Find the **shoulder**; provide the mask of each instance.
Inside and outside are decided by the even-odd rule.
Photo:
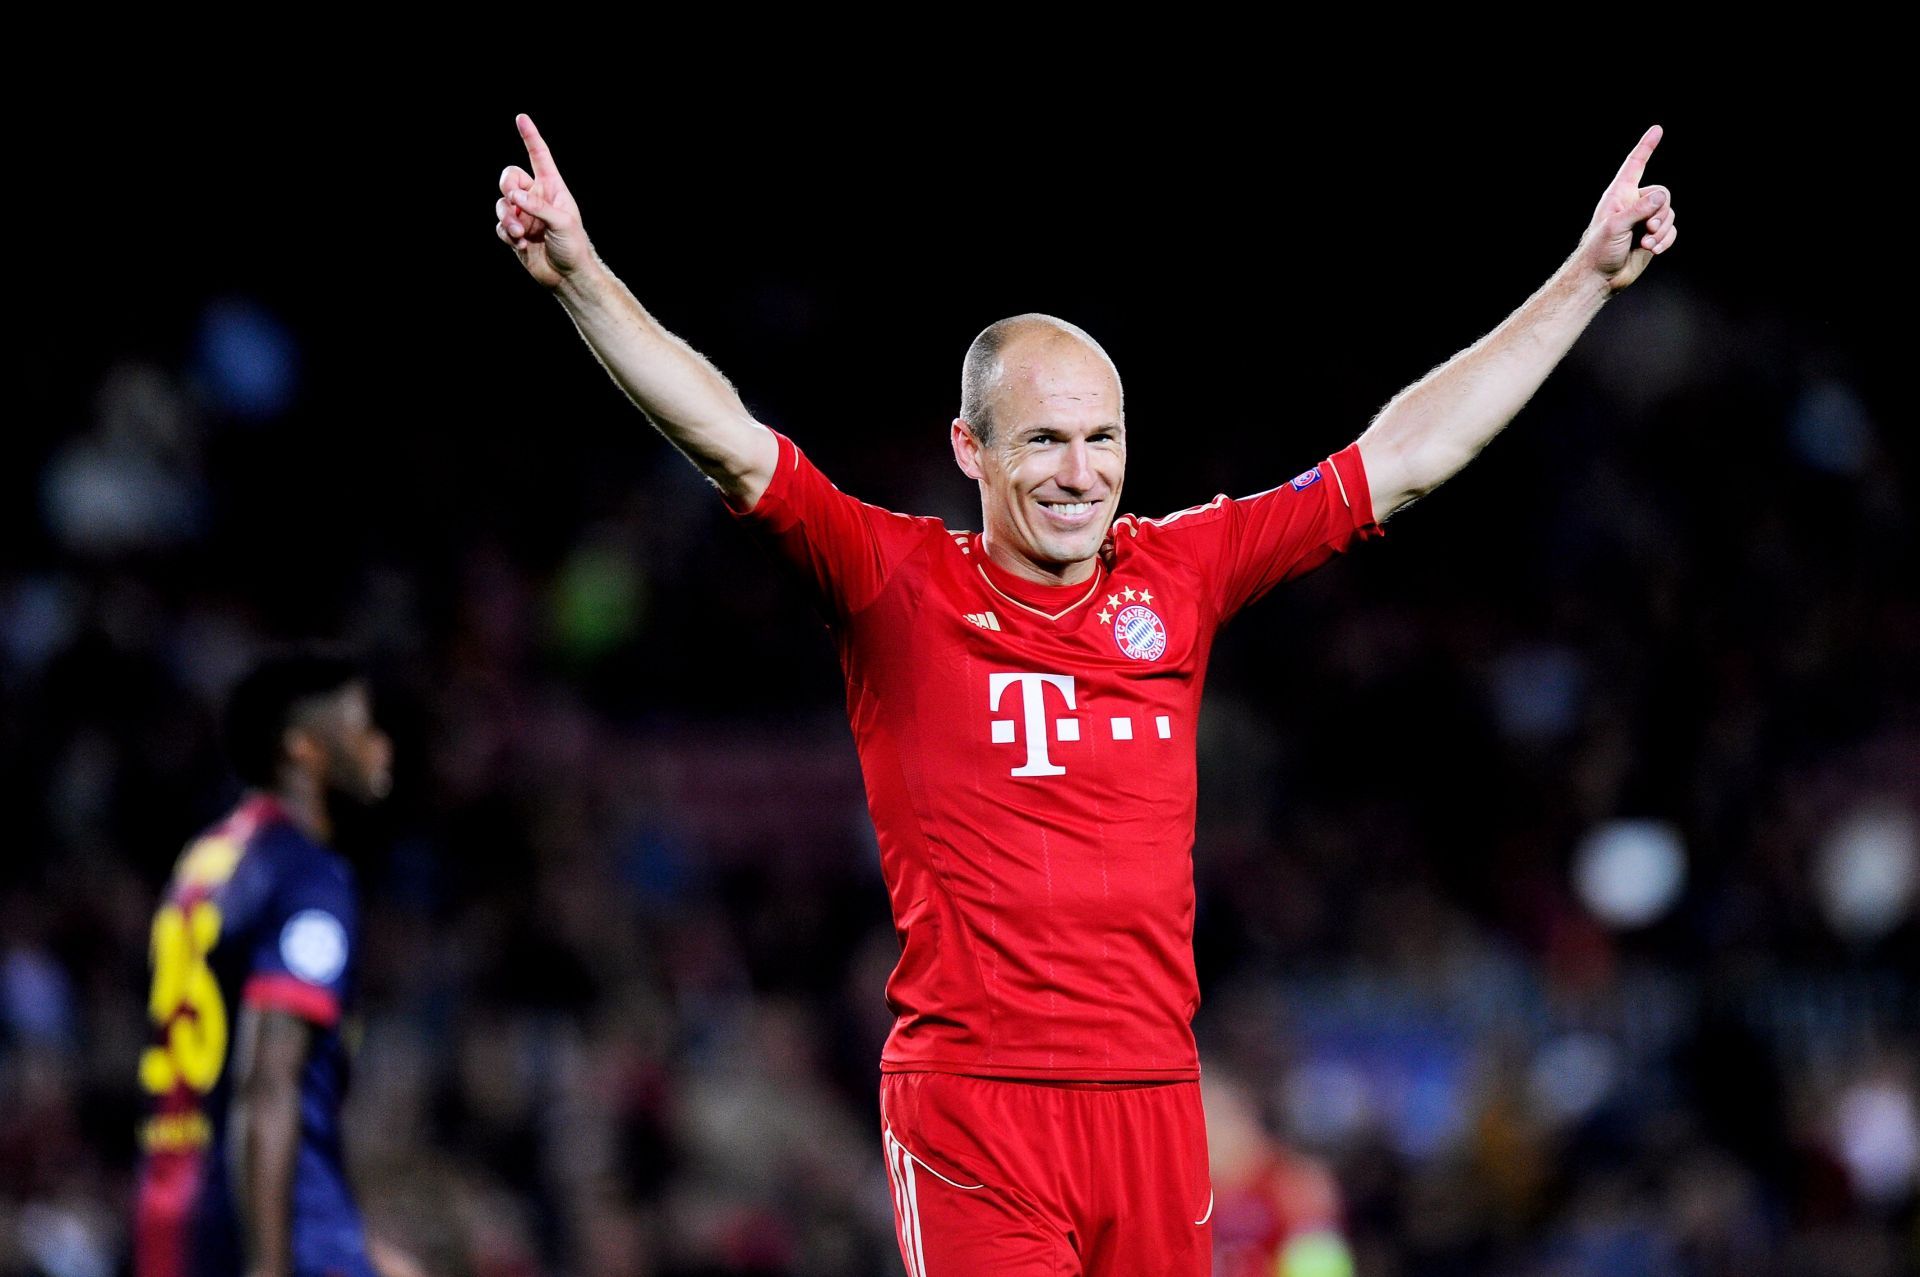
[[[1124,539],[1155,541],[1172,534],[1189,532],[1225,519],[1234,500],[1222,492],[1207,502],[1191,506],[1157,517],[1146,517],[1130,514],[1120,516],[1115,521],[1111,534],[1117,545]]]
[[[359,928],[358,905],[351,869],[344,857],[289,825],[270,837],[274,865],[273,906],[263,920],[281,966],[308,983],[327,985],[337,981],[348,968]]]
[[[945,524],[938,518],[905,513],[846,492],[814,464],[810,457],[788,438],[775,432],[781,448],[773,479],[750,511],[728,505],[735,517],[751,522],[779,525],[792,520],[806,521],[806,515],[834,506],[859,510],[881,533],[936,536],[945,534]]]
[[[911,535],[933,542],[951,538],[957,542],[962,538],[973,539],[976,534],[969,532],[956,532],[948,529],[943,520],[937,517],[906,514],[883,507],[869,505],[870,509],[890,520],[897,522],[901,528],[909,530]]]
[[[277,860],[272,835],[277,826],[272,808],[257,799],[249,799],[189,841],[175,863],[167,889],[170,899],[212,899],[231,923],[256,914],[268,901],[275,889]]]
[[[976,548],[977,534],[970,531],[953,531],[938,517],[905,513],[872,503],[851,498],[862,511],[865,524],[891,564],[900,565],[918,557],[935,558],[956,554],[965,557]]]
[[[259,829],[247,858],[259,867],[268,891],[279,906],[277,913],[290,914],[315,907],[339,915],[344,922],[350,920],[355,910],[355,887],[351,866],[338,852],[316,841],[290,822],[274,822]]]
[[[1109,533],[1114,565],[1136,555],[1191,559],[1197,562],[1209,561],[1218,542],[1228,534],[1234,499],[1220,493],[1209,501],[1156,517],[1147,517],[1129,514],[1116,519]]]
[[[956,585],[963,580],[970,583],[976,580],[976,564],[986,556],[986,550],[979,531],[950,529],[939,519],[927,518],[921,521],[923,539],[911,558],[903,562],[903,566],[916,566],[919,577],[929,581],[943,581]]]
[[[1217,533],[1231,525],[1236,517],[1265,507],[1274,501],[1292,497],[1321,482],[1330,463],[1324,462],[1285,482],[1238,498],[1218,493],[1208,501],[1155,517],[1123,515],[1116,519],[1111,535],[1117,546],[1124,540],[1177,542],[1186,537]]]

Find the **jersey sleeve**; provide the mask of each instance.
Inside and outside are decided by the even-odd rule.
[[[893,570],[925,538],[928,520],[902,515],[852,498],[835,487],[787,437],[775,432],[779,448],[775,476],[750,512],[729,506],[734,516],[760,534],[776,556],[799,573],[830,620],[843,621],[855,615],[879,596]]]
[[[336,874],[312,871],[279,884],[259,927],[241,997],[243,1005],[291,1013],[324,1029],[339,1023],[353,964],[358,918],[350,884]]]
[[[1373,518],[1370,491],[1357,442],[1279,487],[1244,498],[1217,497],[1207,505],[1151,522],[1184,542],[1211,581],[1212,602],[1222,623],[1282,582],[1307,574],[1360,542],[1384,534]]]

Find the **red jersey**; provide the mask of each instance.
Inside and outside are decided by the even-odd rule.
[[[977,535],[880,509],[842,494],[783,436],[775,475],[754,509],[744,516],[808,582],[835,638],[901,955],[885,991],[895,1019],[881,1068],[1059,1080],[1183,1080],[1199,1076],[1191,1020],[1200,1002],[1192,946],[1194,906],[1191,859],[1197,794],[1195,732],[1211,642],[1221,623],[1278,583],[1317,567],[1377,530],[1357,445],[1276,489],[1237,501],[1226,497],[1158,519],[1117,518],[1090,582],[1055,588],[1014,578],[991,562]]]

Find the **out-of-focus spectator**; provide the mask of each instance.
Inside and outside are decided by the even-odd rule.
[[[1239,1080],[1214,1067],[1205,1077],[1204,1092],[1213,1194],[1211,1203],[1215,1243],[1215,1270],[1218,1277],[1353,1277],[1353,1259],[1343,1231],[1338,1187],[1331,1168],[1287,1146],[1268,1131],[1255,1097]]]

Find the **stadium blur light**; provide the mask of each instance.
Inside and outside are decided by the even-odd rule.
[[[1528,1090],[1535,1110],[1556,1127],[1585,1119],[1609,1099],[1620,1081],[1622,1066],[1619,1049],[1609,1038],[1593,1033],[1570,1033],[1545,1042],[1535,1056],[1528,1071]]]
[[[292,405],[298,382],[298,353],[292,330],[261,306],[248,300],[231,299],[211,304],[203,314],[198,339],[198,372],[202,389],[219,408],[243,420],[260,421],[280,415]]]
[[[1663,917],[1678,900],[1686,880],[1686,863],[1681,835],[1670,823],[1651,820],[1613,820],[1597,826],[1582,843],[1575,857],[1575,884],[1582,902],[1597,919],[1616,929],[1633,929],[1647,926]]]
[[[1852,810],[1829,833],[1815,857],[1814,879],[1828,922],[1840,936],[1855,944],[1871,944],[1895,930],[1911,911],[1920,878],[1920,825],[1912,812],[1892,803],[1872,802]]]
[[[1841,1099],[1835,1117],[1836,1150],[1858,1194],[1882,1209],[1896,1208],[1920,1180],[1920,1119],[1912,1089],[1892,1076],[1871,1077],[1851,1088]]]

